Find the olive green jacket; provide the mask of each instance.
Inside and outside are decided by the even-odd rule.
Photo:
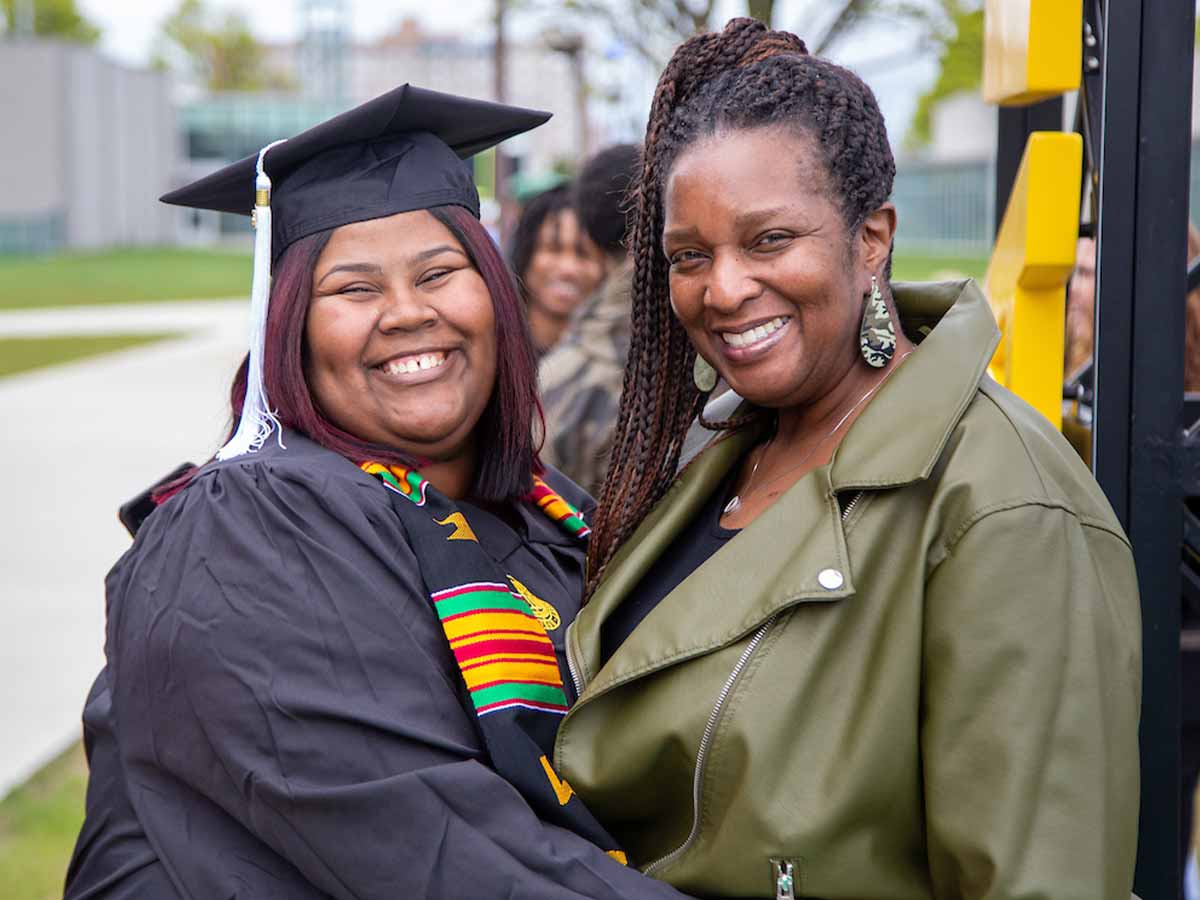
[[[603,667],[599,663],[600,627],[755,440],[751,432],[740,432],[708,448],[684,472],[612,563],[603,584],[567,634],[573,673],[585,689],[559,731],[555,766],[628,851],[631,861],[688,893],[704,896],[775,897],[771,860],[792,862],[796,896],[863,899],[1128,900],[1132,881],[1138,808],[1137,726],[1140,692],[1140,615],[1131,549],[1105,498],[1070,446],[1040,415],[984,375],[999,336],[983,296],[971,282],[895,287],[906,334],[926,337],[862,412],[829,463],[806,476],[663,600]]]

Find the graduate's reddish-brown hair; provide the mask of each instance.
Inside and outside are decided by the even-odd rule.
[[[457,206],[442,206],[428,210],[460,243],[487,286],[493,301],[497,343],[497,382],[477,427],[481,455],[471,496],[481,500],[504,501],[522,496],[532,489],[532,475],[542,471],[535,435],[543,434],[542,412],[537,393],[536,357],[515,280],[487,231],[469,211]],[[323,446],[357,463],[369,460],[419,469],[420,462],[392,448],[363,441],[333,424],[316,405],[306,379],[304,334],[315,266],[332,230],[313,234],[289,245],[275,264],[265,337],[263,372],[267,395],[279,421]],[[236,430],[246,388],[247,360],[243,359],[231,388],[232,435]],[[160,504],[186,485],[193,472],[156,494]]]

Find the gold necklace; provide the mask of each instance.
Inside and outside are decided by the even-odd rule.
[[[855,403],[839,420],[836,425],[805,453],[801,460],[764,482],[762,486],[769,485],[804,465],[817,449],[837,433],[855,411],[886,382],[907,356],[914,352],[910,349],[902,355],[880,381],[859,398]],[[722,515],[731,515],[742,507],[742,496],[748,496],[752,491],[755,477],[761,463],[775,436],[773,435],[762,448],[753,467],[745,489],[734,495],[724,508]]]

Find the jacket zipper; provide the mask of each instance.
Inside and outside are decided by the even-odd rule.
[[[865,493],[865,491],[860,490],[851,498],[846,507],[841,514],[841,521],[844,523]]]
[[[642,868],[644,874],[651,875],[677,860],[694,844],[699,835],[700,827],[699,813],[701,801],[705,766],[713,737],[729,695],[758,646],[778,617],[778,612],[759,627],[742,653],[723,686],[706,723],[697,753],[693,784],[693,822],[691,830],[683,843],[673,851]],[[843,524],[863,495],[864,491],[858,491],[840,514]]]
[[[574,623],[568,628],[564,641],[565,654],[569,672],[571,678],[575,688],[576,702],[583,693],[582,683],[572,653],[572,643],[570,630]]]

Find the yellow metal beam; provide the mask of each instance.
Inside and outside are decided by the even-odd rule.
[[[987,0],[985,10],[984,80],[983,95],[987,102],[1003,105],[1026,105],[1079,88],[1082,68],[1082,2],[1068,0]]]
[[[1078,134],[1036,132],[1030,136],[1001,225],[985,279],[985,290],[1003,336],[989,368],[991,376],[1027,401],[1061,429],[1065,287],[1075,263],[1078,228],[1083,142]]]

